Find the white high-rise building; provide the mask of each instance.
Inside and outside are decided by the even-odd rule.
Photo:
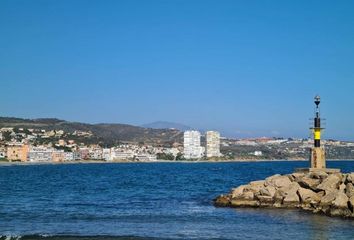
[[[221,156],[220,149],[220,133],[215,131],[210,131],[206,132],[206,157],[208,158],[215,157],[219,157]]]
[[[187,159],[198,159],[202,157],[203,153],[203,149],[201,146],[201,142],[200,140],[201,136],[200,132],[196,131],[186,131],[184,134],[184,157]]]

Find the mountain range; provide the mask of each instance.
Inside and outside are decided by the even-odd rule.
[[[185,131],[190,130],[193,128],[186,125],[178,123],[163,121],[157,121],[155,122],[154,122],[142,125],[141,127],[155,129],[176,129],[181,131]]]
[[[63,130],[68,133],[72,133],[76,131],[81,131],[92,132],[94,137],[104,143],[121,142],[127,142],[140,143],[142,142],[150,144],[165,144],[182,143],[183,134],[180,130],[167,128],[160,129],[149,127],[142,127],[125,124],[106,123],[92,124],[75,122],[71,122],[54,118],[27,119],[10,117],[0,117],[0,128],[6,127],[10,127],[32,129],[42,129],[47,131],[54,130]]]

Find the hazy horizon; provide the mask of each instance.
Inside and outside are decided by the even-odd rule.
[[[294,2],[274,1],[270,3],[262,1],[107,1],[0,1],[0,27],[2,34],[0,41],[0,115],[24,118],[40,118],[53,117],[70,121],[93,123],[124,123],[138,126],[157,121],[165,121],[183,124],[196,129],[217,130],[227,137],[295,137],[304,138],[309,136],[309,120],[314,114],[313,98],[318,93],[322,98],[321,109],[322,117],[328,119],[324,137],[343,140],[354,140],[354,98],[351,93],[354,88],[354,30],[353,1],[298,1]]]

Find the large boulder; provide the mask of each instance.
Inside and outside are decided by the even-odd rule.
[[[239,199],[250,200],[254,200],[255,196],[254,192],[250,191],[244,191],[243,193],[239,198]]]
[[[269,177],[266,178],[266,181],[269,180],[283,176],[279,174],[274,174],[276,175],[273,175]]]
[[[305,173],[297,172],[293,173],[290,175],[292,176],[294,180],[299,179],[305,176]]]
[[[347,181],[354,184],[354,173],[351,173],[347,175]]]
[[[274,198],[274,207],[282,207],[283,201],[285,197],[285,192],[284,192],[281,190],[277,190],[274,195],[273,200]]]
[[[280,194],[283,195],[284,195],[283,204],[284,206],[289,207],[297,207],[300,202],[299,196],[298,196],[297,192],[300,187],[299,183],[293,182],[287,186],[280,189]]]
[[[255,207],[259,205],[259,203],[255,198],[255,196],[253,192],[251,191],[244,191],[241,196],[234,198],[231,199],[231,206],[236,207]]]
[[[257,200],[253,200],[237,199],[233,199],[232,198],[230,206],[231,205],[233,207],[256,207],[260,205],[258,201]]]
[[[319,191],[321,192],[317,192],[316,195],[317,195],[314,199],[314,200],[310,202],[310,205],[315,208],[318,208],[320,205],[321,200],[324,195],[325,195],[325,191]],[[322,209],[318,209],[319,212]]]
[[[230,202],[231,204],[229,196],[222,195],[218,197],[214,200],[214,204],[219,207],[225,207],[230,206]]]
[[[348,202],[348,206],[352,213],[354,212],[354,196],[353,196],[351,197],[350,197]]]
[[[333,174],[329,175],[326,179],[324,179],[322,183],[318,185],[316,189],[318,190],[322,190],[330,192],[334,190],[339,189],[339,185],[341,184],[342,180],[342,175],[339,173],[335,173],[337,174]]]
[[[321,181],[320,179],[316,179],[305,176],[305,177],[298,179],[297,181],[301,187],[305,188],[310,189],[316,190],[318,185],[322,182]]]
[[[353,184],[348,182],[346,185],[346,189],[345,190],[346,194],[350,199],[353,195],[354,197],[354,186]]]
[[[313,203],[317,203],[321,201],[320,196],[318,194],[311,190],[300,187],[298,190],[298,194],[300,197],[301,204],[302,203],[306,204]]]
[[[318,171],[313,171],[309,174],[310,178],[323,180],[324,179],[328,177],[328,174],[325,172],[320,170]]]
[[[351,211],[349,209],[348,203],[349,199],[345,193],[343,192],[345,191],[339,191],[337,195],[335,200],[333,201],[333,205],[330,211],[330,214],[333,216],[349,216],[351,215]]]
[[[254,181],[252,182],[248,185],[245,186],[245,191],[250,191],[256,194],[257,193],[263,188],[264,188],[265,181]]]
[[[250,183],[249,185],[241,186],[238,188],[234,189],[231,196],[230,205],[233,207],[254,207],[259,206],[259,202],[258,201],[255,197],[255,193],[252,189],[255,185],[255,183],[252,187]]]
[[[246,186],[247,185],[242,185],[236,188],[231,191],[232,198],[239,198],[243,193]]]
[[[268,176],[265,180],[265,186],[267,186],[275,179],[281,177],[281,175],[280,174],[276,174],[274,175],[273,175],[269,177]]]
[[[297,207],[300,202],[299,197],[296,193],[297,192],[289,192],[283,200],[283,205],[287,207]]]
[[[249,185],[254,186],[264,186],[265,180],[259,180],[257,181],[253,181],[249,183]]]
[[[264,196],[258,195],[260,196],[257,196],[258,201],[259,199],[260,206],[273,206],[274,201],[272,197],[268,196]]]
[[[333,191],[327,191],[325,195],[325,196],[322,197],[320,202],[320,206],[322,207],[326,207],[331,205],[332,203],[336,198],[339,191],[339,190],[334,189]]]
[[[322,199],[322,198],[325,194],[325,191],[321,191],[316,193],[319,198]]]
[[[287,176],[275,175],[271,177],[266,179],[265,184],[265,186],[272,186],[276,188],[280,188],[287,187],[292,183],[289,177]]]
[[[276,188],[272,186],[268,186],[263,188],[262,188],[259,193],[260,193],[259,195],[263,196],[267,196],[273,198],[276,192]]]
[[[337,195],[334,201],[333,202],[333,207],[338,208],[347,208],[349,199],[346,194],[342,191],[338,191]]]

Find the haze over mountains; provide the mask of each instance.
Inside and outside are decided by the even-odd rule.
[[[182,131],[190,130],[194,128],[191,127],[183,124],[171,122],[165,121],[157,121],[155,122],[150,123],[146,124],[144,124],[141,126],[145,128],[160,129],[176,129]]]

